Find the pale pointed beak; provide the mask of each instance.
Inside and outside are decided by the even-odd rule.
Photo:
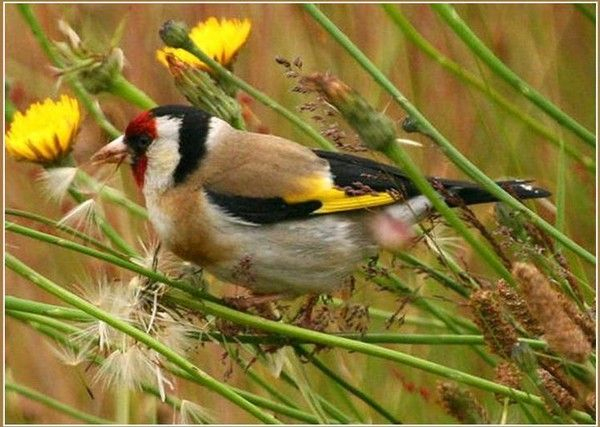
[[[124,142],[124,136],[122,135],[111,142],[98,151],[92,156],[91,160],[94,164],[115,163],[120,163],[129,156],[128,146]]]

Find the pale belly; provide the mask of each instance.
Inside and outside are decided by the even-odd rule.
[[[155,229],[166,246],[183,259],[196,263],[221,280],[243,286],[258,294],[280,294],[292,296],[301,294],[330,292],[343,284],[368,257],[376,255],[377,249],[366,227],[363,214],[337,214],[318,216],[307,219],[255,226],[228,220],[219,215],[205,217],[200,221],[192,224],[182,219],[178,221],[171,215],[166,215],[149,206],[150,217]],[[203,238],[189,233],[201,234],[210,230]]]
[[[206,268],[223,280],[242,285],[257,293],[277,293],[290,295],[329,292],[342,285],[368,257],[376,255],[377,249],[369,237],[362,222],[345,216],[330,215],[299,221],[290,221],[273,225],[263,226],[259,229],[244,230],[244,238],[239,238],[240,244],[232,261],[217,263]]]

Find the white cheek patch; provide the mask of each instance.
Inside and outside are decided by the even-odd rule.
[[[222,139],[226,133],[230,132],[233,128],[226,122],[216,117],[211,117],[209,123],[209,130],[206,136],[205,144],[207,151],[210,151],[220,139]]]
[[[181,157],[179,151],[179,131],[182,119],[178,118],[168,117],[160,117],[156,119],[157,121],[157,127],[158,133],[157,137],[148,148],[146,155],[148,159],[148,165],[145,173],[144,192],[149,194],[163,191],[173,185],[173,174],[179,163]]]

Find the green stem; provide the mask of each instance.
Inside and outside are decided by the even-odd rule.
[[[368,343],[381,344],[429,345],[485,345],[484,338],[480,335],[432,334],[410,334],[402,333],[371,332],[367,333],[330,333],[330,335]],[[91,317],[84,312],[78,309],[38,302],[7,295],[5,299],[5,309],[9,311],[24,312],[48,317],[74,321],[90,321]],[[201,342],[222,342],[270,345],[302,344],[306,341],[291,340],[289,337],[274,335],[238,334],[233,336],[215,332],[201,332],[194,338]],[[546,341],[524,338],[519,338],[519,342],[528,344],[532,349],[547,349]],[[284,402],[290,406],[291,402]]]
[[[124,255],[90,236],[75,229],[38,214],[9,208],[5,210],[5,214],[8,215],[27,219],[46,225],[52,226],[60,230],[81,240],[86,243],[91,244],[97,248],[105,251],[113,255],[123,257]]]
[[[35,230],[10,222],[5,222],[5,230],[10,231],[65,248],[105,261],[145,276],[158,282],[163,283],[188,293],[195,297],[207,299],[212,298],[216,301],[217,299],[207,294],[192,286],[180,281],[172,280],[152,270],[147,269],[138,264],[129,261],[125,259],[84,246],[68,240],[59,238],[55,236]]]
[[[596,259],[593,255],[563,234],[501,188],[482,172],[454,147],[392,83],[387,77],[383,75],[358,47],[325,16],[315,5],[304,3],[304,7],[310,15],[330,33],[349,53],[393,98],[411,117],[426,134],[440,147],[447,157],[465,173],[499,200],[504,202],[515,210],[522,212],[537,226],[558,240],[567,248],[580,256],[589,263],[596,264]],[[388,150],[396,159],[401,167],[409,166],[410,171],[406,171],[408,176],[412,179],[419,190],[426,194],[436,208],[441,207],[443,216],[453,224],[461,222],[439,198],[437,194],[425,179],[418,169],[396,144]],[[478,243],[474,243],[476,249],[494,268],[504,278],[510,278],[509,283],[514,282],[498,258],[490,251],[488,247]],[[464,236],[469,235],[469,243],[473,243],[474,239],[462,223],[457,230]]]
[[[115,407],[115,418],[118,424],[122,425],[126,425],[130,423],[130,415],[131,393],[127,386],[122,385],[118,385],[113,399],[113,403]]]
[[[431,7],[452,29],[458,37],[462,39],[469,49],[496,74],[518,91],[526,98],[561,125],[574,133],[591,147],[595,147],[595,135],[564,112],[522,79],[499,59],[494,54],[476,35],[461,18],[453,7],[448,4],[432,4]]]
[[[29,399],[40,403],[48,407],[70,416],[76,419],[92,424],[114,424],[114,421],[95,416],[79,410],[37,391],[19,384],[7,381],[5,383],[5,390],[8,392],[15,392]]]
[[[437,320],[409,314],[403,318],[404,324],[409,325],[422,327],[430,329],[432,328],[439,329],[447,329],[447,327],[444,323]],[[395,313],[372,307],[368,307],[369,318],[385,322],[392,318],[395,314]],[[336,307],[341,307],[346,303],[340,299],[332,298],[332,305]]]
[[[131,213],[141,218],[146,219],[149,217],[146,209],[131,200],[121,191],[96,181],[93,177],[78,169],[77,174],[77,179],[82,182],[100,195],[104,199],[120,206],[124,208]]]
[[[80,310],[69,307],[64,307],[20,298],[10,295],[6,295],[4,300],[5,310],[10,310],[26,312],[53,318],[75,321],[90,321],[90,316]]]
[[[71,76],[66,75],[65,80],[76,96],[82,103],[87,110],[100,126],[110,137],[115,138],[122,133],[110,123],[98,105],[79,81]],[[63,68],[63,63],[46,35],[34,14],[29,4],[16,4],[19,11],[43,50],[54,65],[59,68]]]
[[[259,406],[298,420],[313,424],[317,424],[319,419],[315,416],[306,412],[265,398],[254,394],[240,388],[232,387],[233,391],[234,390],[249,401]],[[190,377],[186,372],[180,369],[171,367],[170,370],[173,374],[182,378],[193,382],[197,382],[194,378]]]
[[[127,80],[122,74],[119,74],[111,80],[111,86],[107,89],[110,93],[123,99],[130,103],[139,107],[145,110],[153,108],[157,106],[156,102],[150,98],[147,94]]]
[[[463,68],[457,63],[445,56],[431,44],[415,29],[404,15],[397,5],[384,4],[381,6],[406,37],[421,49],[424,53],[437,62],[445,69],[454,75],[462,82],[487,95],[489,99],[513,117],[519,119],[530,129],[545,138],[557,147],[561,147],[561,139],[552,131],[537,120],[523,113],[519,107],[484,82],[478,79],[476,75]],[[596,166],[595,161],[592,157],[582,154],[574,147],[566,144],[565,151],[570,157],[579,162],[590,171],[594,173]]]
[[[376,332],[362,333],[354,333],[345,332],[341,333],[328,333],[333,336],[366,343],[379,344],[420,345],[486,345],[483,335],[430,334],[415,334]],[[293,345],[310,343],[310,341],[302,341],[285,336],[272,335],[238,334],[234,336],[225,335],[220,333],[203,333],[197,336],[199,341],[214,341],[236,343],[270,345]],[[547,349],[547,344],[545,341],[526,338],[519,338],[518,342],[529,345],[532,349]]]
[[[36,314],[33,312],[14,310],[10,310],[6,309],[6,315],[18,320],[29,323],[27,324],[37,330],[44,327],[51,328],[64,334],[68,335],[80,332],[80,329],[66,322],[40,314]]]
[[[135,256],[136,252],[120,235],[104,217],[104,216],[97,212],[94,212],[93,219],[103,233],[118,250],[130,256]],[[81,193],[73,188],[69,188],[69,193],[74,200],[78,203],[81,203],[87,200]]]
[[[450,277],[421,261],[415,257],[405,252],[398,252],[394,256],[412,268],[418,269],[420,271],[425,272],[428,276],[442,284],[444,286],[454,291],[463,297],[468,298],[471,291],[463,285],[455,281]]]
[[[540,397],[493,382],[479,377],[401,352],[378,346],[335,336],[269,320],[233,310],[233,309],[208,301],[199,301],[177,296],[169,296],[168,299],[180,305],[240,324],[272,333],[285,335],[294,338],[326,346],[341,348],[388,360],[446,378],[490,392],[508,396],[515,400],[530,404],[540,408],[544,408],[544,402]],[[592,419],[589,415],[580,411],[572,411],[571,416],[579,422],[592,423]]]
[[[368,395],[352,385],[328,367],[315,356],[299,345],[295,345],[294,350],[301,356],[307,359],[316,367],[328,377],[352,394],[364,402],[382,416],[393,424],[403,424],[400,420],[394,416]]]
[[[5,295],[5,309],[10,309],[30,312],[61,319],[77,321],[89,321],[90,317],[83,312],[76,309],[24,299],[9,295]],[[425,327],[429,329],[442,329],[447,327],[441,322],[410,315],[404,317],[403,325],[412,325]],[[369,306],[369,317],[372,318],[379,315],[384,321],[392,317],[393,313],[389,312],[385,312]],[[342,306],[334,302],[334,306]],[[217,335],[215,339],[219,339]]]
[[[309,125],[300,117],[284,107],[268,96],[232,73],[212,58],[203,52],[188,38],[188,43],[184,48],[210,67],[215,74],[221,79],[244,91],[249,95],[264,105],[272,109],[287,119],[305,134],[311,138],[319,147],[329,150],[334,150],[334,145],[317,131]]]
[[[278,425],[279,421],[243,398],[227,385],[216,380],[201,370],[196,366],[164,344],[130,324],[114,317],[78,296],[71,293],[38,273],[7,252],[5,256],[6,266],[21,276],[29,280],[40,288],[79,309],[102,321],[116,329],[130,336],[161,354],[168,360],[198,380],[202,385],[219,394],[265,423]]]

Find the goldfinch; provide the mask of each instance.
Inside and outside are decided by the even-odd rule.
[[[166,105],[141,113],[130,122],[124,134],[101,149],[91,159],[97,163],[130,161],[136,182],[143,191],[150,220],[163,244],[180,257],[197,264],[222,280],[244,286],[257,295],[295,296],[304,294],[330,292],[342,284],[367,259],[376,255],[379,249],[370,226],[373,215],[383,213],[410,224],[417,222],[430,212],[431,204],[398,168],[353,155],[311,149],[279,137],[236,130],[223,120],[190,106]],[[430,177],[449,206],[467,205],[496,201],[493,196],[473,183]],[[503,188],[522,199],[546,197],[551,193],[524,180],[498,182]]]

